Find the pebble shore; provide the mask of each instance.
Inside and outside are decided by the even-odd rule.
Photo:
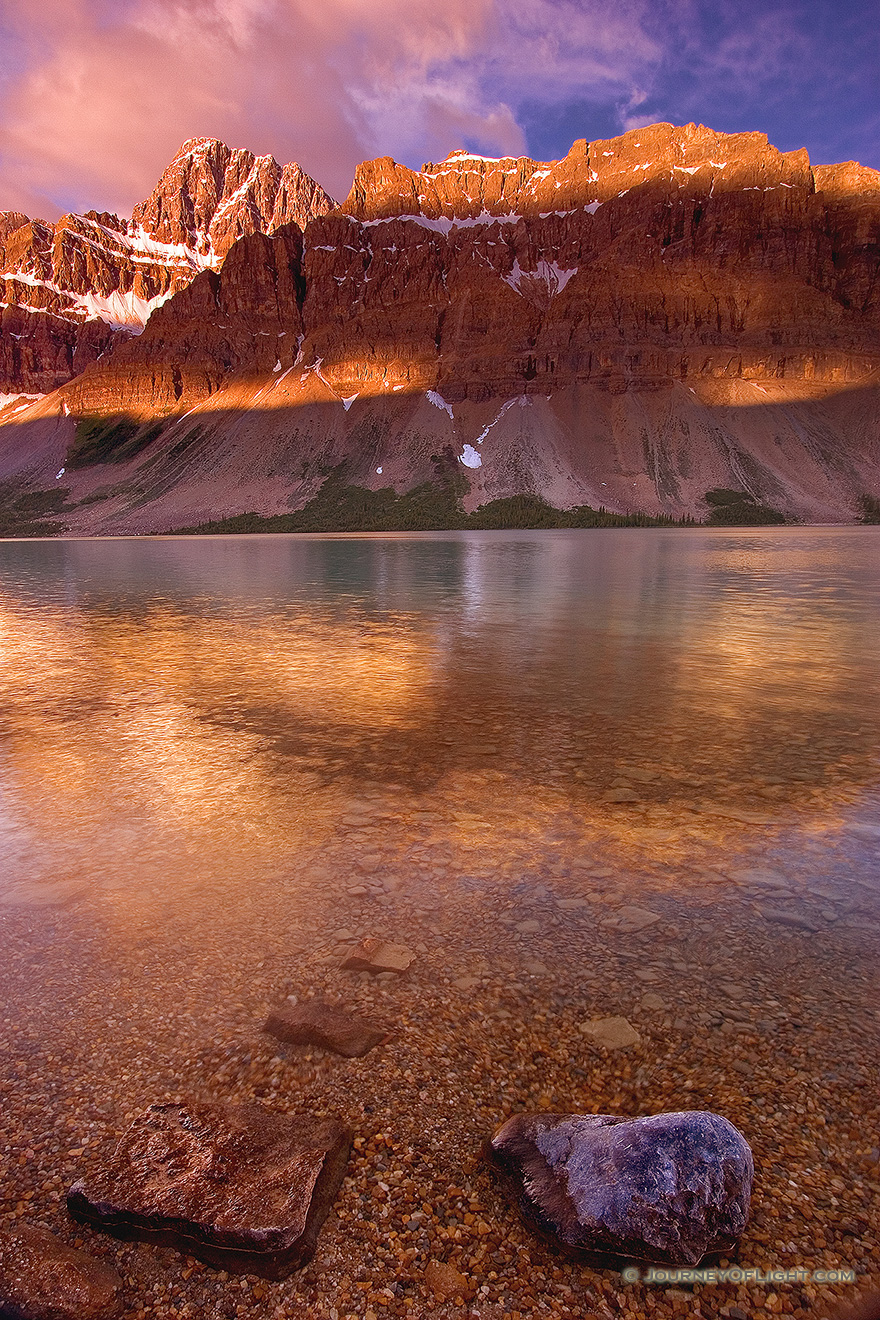
[[[535,1316],[591,1319],[785,1315],[820,1320],[880,1281],[880,1087],[878,1081],[880,906],[874,885],[880,837],[846,834],[832,815],[797,840],[798,868],[786,865],[792,838],[758,821],[667,812],[635,816],[627,797],[608,801],[602,838],[547,796],[527,822],[388,793],[351,801],[289,874],[255,873],[252,884],[134,893],[119,901],[52,895],[2,908],[3,1106],[0,1115],[0,1224],[39,1223],[115,1266],[125,1281],[125,1320],[180,1317],[341,1320],[422,1317],[522,1320]],[[752,1214],[735,1262],[744,1269],[855,1270],[856,1282],[625,1284],[619,1271],[569,1260],[525,1230],[480,1160],[480,1144],[511,1113],[540,1109],[629,1114],[708,1108],[733,1121],[753,1147],[756,1169]],[[349,1171],[309,1267],[279,1283],[217,1271],[167,1249],[118,1242],[74,1225],[63,1207],[66,1189],[144,1104],[190,1096],[258,1103],[277,1111],[341,1117],[356,1133]],[[359,1059],[283,1044],[261,1031],[268,1010],[288,998],[327,997],[388,1028],[393,1038]],[[372,936],[405,944],[416,958],[404,975],[340,970],[357,940]],[[589,1021],[623,1016],[637,1037],[628,1047],[607,1047]]]

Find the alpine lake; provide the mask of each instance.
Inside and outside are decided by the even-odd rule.
[[[824,1316],[880,1280],[878,1027],[880,1020],[880,529],[773,527],[0,541],[0,966],[2,1041],[0,1219],[42,1224],[116,1266],[123,1278],[125,1317],[459,1318]],[[730,1119],[751,1143],[756,1167],[752,1214],[738,1253],[743,1267],[807,1271],[807,1281],[663,1286],[623,1282],[620,1273],[565,1258],[525,1228],[480,1160],[480,1144],[511,1113],[544,1110],[617,1115],[710,1108]],[[120,1242],[71,1223],[65,1191],[146,1105],[196,1096],[342,1118],[356,1133],[349,1169],[309,1266],[279,1283],[225,1272],[159,1247]],[[318,995],[361,1011],[394,1034],[362,1059],[281,1044],[261,1029],[273,1004]],[[342,971],[352,945],[373,936],[406,946],[415,958],[405,975]],[[591,1020],[625,1017],[636,1040],[621,1048],[591,1035]],[[452,1266],[464,1282],[445,1293],[431,1262]]]

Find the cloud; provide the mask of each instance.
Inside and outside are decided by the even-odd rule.
[[[661,119],[701,119],[727,131],[758,127],[777,140],[800,133],[807,104],[827,155],[833,144],[834,90],[849,97],[838,112],[841,124],[867,123],[867,101],[877,113],[873,91],[860,99],[856,81],[873,86],[863,29],[871,32],[871,0],[845,0],[846,20],[834,0],[446,0],[41,0],[40,6],[0,0],[0,207],[46,214],[94,206],[126,213],[147,194],[183,139],[207,135],[299,163],[336,197],[345,196],[358,161],[387,153],[414,167],[460,146],[490,155],[528,152],[528,136],[561,155],[575,136],[601,136]],[[837,40],[850,54],[835,61],[827,54]],[[815,89],[828,84],[824,102]]]
[[[299,162],[336,196],[345,196],[359,159],[389,153],[410,164],[443,157],[458,144],[496,155],[527,149],[515,107],[524,90],[557,103],[588,84],[619,94],[631,80],[630,69],[657,57],[657,45],[643,34],[638,7],[559,0],[409,0],[263,0],[48,0],[25,18],[17,0],[0,0],[0,19],[19,68],[7,71],[0,114],[0,206],[53,197],[59,206],[101,206],[126,212],[150,190],[162,169],[185,137],[207,135]]]

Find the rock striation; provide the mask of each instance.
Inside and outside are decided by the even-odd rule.
[[[747,1224],[754,1171],[751,1151],[745,1139],[730,1122],[717,1114],[696,1111],[629,1118],[606,1115],[520,1114],[506,1122],[483,1147],[486,1159],[505,1181],[528,1225],[571,1251],[609,1254],[677,1266],[694,1266],[708,1254],[732,1250]]]
[[[231,149],[215,139],[194,139],[184,143],[149,198],[135,208],[131,221],[102,211],[65,215],[54,225],[14,212],[0,212],[0,393],[44,393],[64,383],[107,352],[120,339],[140,332],[152,312],[202,271],[219,269],[232,245],[243,236],[269,234],[290,222],[302,226],[333,207],[332,199],[294,163],[282,167],[271,157]]]

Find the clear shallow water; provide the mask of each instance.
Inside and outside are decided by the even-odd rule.
[[[480,1142],[515,1110],[636,1114],[709,1108],[730,1118],[750,1140],[758,1174],[743,1263],[875,1270],[877,1108],[878,740],[880,537],[875,529],[747,532],[630,531],[418,536],[0,543],[0,1082],[3,1148],[14,1153],[0,1180],[0,1220],[42,1222],[71,1239],[63,1195],[147,1104],[196,1097],[343,1117],[361,1142],[320,1240],[317,1266],[258,1290],[214,1270],[191,1271],[175,1252],[87,1237],[124,1275],[126,1315],[185,1316],[361,1317],[385,1284],[373,1314],[422,1315],[427,1261],[451,1259],[479,1287],[480,1315],[680,1315],[679,1299],[620,1292],[620,1275],[558,1261],[520,1225],[478,1164]],[[262,1031],[267,1007],[288,995],[326,997],[389,1027],[393,1039],[360,1060],[280,1044]],[[375,978],[341,969],[352,942],[368,935],[406,944],[416,956],[405,977]],[[640,1042],[616,1053],[592,1043],[590,1020],[626,1015]],[[762,1293],[733,1285],[722,1299],[753,1315]],[[782,1314],[803,1314],[794,1289],[783,1296]],[[844,1300],[826,1288],[817,1310]]]
[[[20,542],[0,543],[0,896],[8,905],[94,902],[123,919],[141,904],[221,903],[217,918],[235,923],[237,900],[283,881],[320,908],[357,867],[380,878],[402,866],[414,901],[432,902],[476,866],[541,878],[574,862],[609,868],[609,888],[649,865],[686,888],[688,871],[723,884],[726,870],[773,863],[792,885],[804,876],[833,886],[872,885],[880,837],[880,535],[872,528],[634,531]],[[429,845],[428,861],[410,852]]]

